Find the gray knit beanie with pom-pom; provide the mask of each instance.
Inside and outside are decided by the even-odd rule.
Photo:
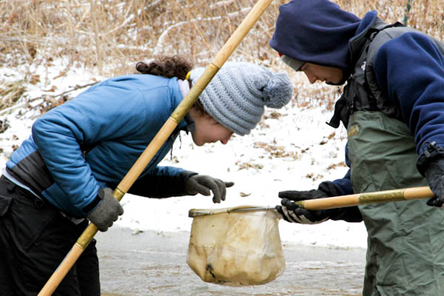
[[[293,95],[293,89],[291,81],[286,73],[274,73],[270,70],[264,67],[249,63],[243,63],[229,62],[224,64],[202,93],[199,98],[204,107],[204,110],[218,122],[235,133],[242,136],[248,134],[259,122],[264,112],[264,106],[277,109],[286,105],[291,99]],[[191,71],[189,78],[194,85],[203,73],[206,68],[196,68]]]

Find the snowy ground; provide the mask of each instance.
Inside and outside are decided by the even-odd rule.
[[[161,200],[149,199],[127,194],[122,201],[126,213],[116,222],[119,226],[132,228],[136,231],[151,230],[160,232],[181,231],[190,231],[192,219],[188,217],[188,211],[193,208],[208,209],[244,205],[275,206],[281,202],[277,195],[280,190],[306,190],[316,188],[319,182],[341,178],[348,169],[343,165],[345,140],[345,129],[335,130],[324,123],[330,119],[332,114],[320,108],[299,108],[289,105],[275,113],[273,109],[268,109],[262,122],[251,134],[243,137],[234,136],[227,145],[211,144],[201,147],[194,146],[189,135],[182,134],[181,141],[177,140],[170,156],[163,160],[162,165],[177,166],[203,174],[207,174],[228,181],[236,182],[234,187],[228,189],[227,200],[219,205],[212,204],[211,197],[197,196],[181,197]],[[298,225],[280,221],[281,238],[284,243],[346,248],[351,247],[366,247],[366,231],[363,223],[328,222],[316,225]],[[78,67],[61,76],[60,70],[62,66],[54,62],[53,67],[31,70],[40,73],[40,82],[35,85],[27,85],[28,89],[25,95],[31,106],[38,106],[43,101],[37,98],[44,94],[55,95],[78,86],[94,82],[93,75]],[[0,166],[3,167],[14,146],[19,145],[29,135],[32,123],[41,113],[27,109],[22,99],[13,109],[0,111],[0,120],[7,121],[10,127],[0,135]],[[0,81],[17,79],[23,74],[18,70],[0,69]]]

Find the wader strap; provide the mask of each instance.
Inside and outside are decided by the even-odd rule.
[[[328,121],[327,124],[334,128],[338,128],[342,119],[343,123],[346,128],[348,124],[348,119],[350,114],[348,107],[347,109],[347,104],[346,100],[344,96],[340,96],[342,97],[336,102],[334,110],[334,114],[329,123]]]
[[[359,106],[368,111],[378,111],[377,104],[375,96],[367,85],[366,75],[362,78],[365,79],[362,86],[365,89],[349,89],[352,87],[359,87],[352,83],[352,79],[359,79],[353,75],[348,78],[347,83],[344,89],[344,92],[340,99],[336,102],[334,113],[331,119],[327,124],[335,128],[339,128],[341,120],[346,128],[348,126],[349,118],[355,111],[363,111]],[[367,41],[363,48],[368,49],[368,44],[372,42],[375,37],[379,32],[388,28],[397,27],[406,27],[401,23],[396,21],[396,23],[377,28],[370,28],[364,37]],[[365,64],[367,57],[367,50],[365,53]],[[360,104],[355,104],[355,100],[359,100]]]

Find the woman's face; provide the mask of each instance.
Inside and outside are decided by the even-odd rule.
[[[307,62],[303,64],[300,70],[306,75],[311,84],[312,84],[319,80],[319,81],[324,82],[328,84],[335,84],[333,85],[339,84],[342,80],[344,75],[342,69],[332,67],[319,65]]]
[[[227,128],[215,121],[210,115],[201,113],[192,109],[191,108],[190,114],[193,119],[195,123],[195,130],[192,136],[194,143],[198,146],[202,146],[207,143],[214,143],[219,141],[223,144],[226,144],[232,136],[233,132]]]

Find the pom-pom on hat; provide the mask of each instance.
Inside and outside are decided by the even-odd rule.
[[[218,122],[235,133],[242,136],[248,134],[259,123],[265,110],[265,106],[278,109],[286,105],[291,99],[293,95],[293,87],[291,81],[286,73],[274,73],[270,70],[264,67],[249,63],[232,63],[228,62],[222,67],[203,91],[199,98],[206,112]],[[191,82],[195,84],[206,68],[196,68],[191,71],[190,78]]]

